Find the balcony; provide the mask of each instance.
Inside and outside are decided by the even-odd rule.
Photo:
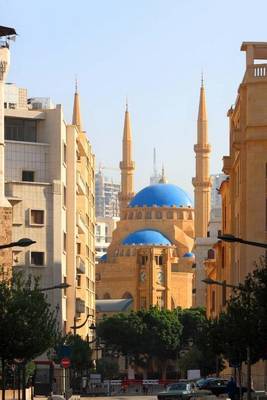
[[[85,264],[81,257],[79,256],[77,256],[76,259],[76,267],[77,273],[81,274],[85,274]]]
[[[245,83],[248,82],[256,82],[261,80],[262,81],[267,81],[267,64],[255,64],[247,66],[247,67],[243,82]]]
[[[77,172],[76,180],[77,184],[77,193],[80,195],[86,195],[86,185],[82,177],[81,176],[80,172]]]
[[[87,231],[87,227],[80,213],[77,212],[76,217],[76,224],[78,228],[78,233],[81,234],[85,234]]]
[[[80,298],[76,298],[76,313],[80,314],[85,312],[85,301]]]

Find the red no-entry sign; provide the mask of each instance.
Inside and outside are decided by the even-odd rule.
[[[65,357],[63,358],[62,358],[60,363],[63,368],[67,368],[71,366],[70,365],[71,363],[69,358]]]

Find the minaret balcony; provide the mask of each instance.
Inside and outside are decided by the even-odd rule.
[[[194,148],[195,153],[210,153],[211,151],[211,145],[209,144],[196,144],[195,143]]]
[[[135,169],[135,162],[133,161],[121,161],[120,164],[120,169],[123,170],[131,170]]]

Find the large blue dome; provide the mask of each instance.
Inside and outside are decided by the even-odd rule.
[[[160,183],[146,187],[137,193],[133,198],[129,204],[129,207],[133,207],[137,206],[141,207],[146,206],[151,207],[155,205],[161,207],[161,206],[192,207],[192,203],[187,193],[177,186],[172,184],[166,184]]]
[[[168,238],[161,233],[161,232],[154,230],[146,229],[142,229],[144,230],[139,230],[132,233],[127,236],[122,242],[123,245],[171,245],[171,243]]]

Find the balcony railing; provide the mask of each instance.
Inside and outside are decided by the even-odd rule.
[[[84,181],[81,176],[80,172],[77,172],[77,178],[76,176],[77,184],[77,190],[78,194],[82,195],[86,195],[86,185]]]
[[[244,82],[249,82],[261,80],[267,80],[267,64],[255,64],[253,65],[247,66],[246,72],[244,78]]]
[[[83,234],[87,232],[87,228],[85,223],[81,215],[77,212],[76,216],[77,220],[76,218],[76,222],[78,229],[78,233]]]
[[[76,268],[78,273],[83,274],[85,273],[85,264],[81,257],[79,256],[77,256],[76,259]]]

